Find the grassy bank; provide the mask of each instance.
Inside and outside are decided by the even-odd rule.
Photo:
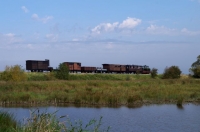
[[[69,80],[115,80],[115,81],[119,80],[123,81],[121,80],[127,80],[144,79],[149,79],[152,77],[149,75],[144,75],[140,74],[142,75],[128,74],[91,74],[93,73],[89,74],[75,74],[71,73],[69,76]],[[27,77],[27,81],[50,81],[50,80],[52,81],[59,80],[55,78],[54,73],[50,73],[48,72],[46,73],[26,73]],[[160,76],[157,77],[160,78]]]
[[[71,80],[65,81],[58,80],[44,81],[38,81],[12,82],[8,82],[0,81],[0,104],[3,105],[6,103],[13,104],[21,104],[25,103],[34,104],[48,103],[51,104],[53,103],[84,104],[115,105],[120,105],[124,104],[128,105],[137,104],[148,103],[155,103],[176,102],[180,100],[187,101],[200,101],[200,80],[191,79],[184,76],[182,79],[151,79],[149,75],[125,75],[117,74],[113,75],[99,74],[76,74],[71,76]]]

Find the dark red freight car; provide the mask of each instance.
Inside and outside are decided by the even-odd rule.
[[[101,64],[103,65],[103,69],[107,69],[107,72],[110,73],[125,73],[126,71],[126,65],[112,64]]]
[[[69,71],[72,72],[81,72],[81,63],[79,62],[62,62],[65,64],[69,67]]]
[[[96,67],[92,67],[84,66],[85,67],[81,67],[81,73],[95,73],[96,71]]]

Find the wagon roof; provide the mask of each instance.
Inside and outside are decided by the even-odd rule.
[[[80,62],[62,62],[65,63],[82,63]]]
[[[28,61],[50,61],[46,59],[47,60],[25,60]]]

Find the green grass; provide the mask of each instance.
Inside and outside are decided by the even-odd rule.
[[[53,104],[57,103],[80,104],[111,105],[130,105],[140,103],[150,102],[154,103],[177,102],[181,98],[183,98],[183,102],[186,101],[200,101],[200,80],[191,79],[185,76],[180,79],[159,79],[161,78],[152,79],[150,75],[116,74],[71,74],[70,80],[64,81],[60,80],[40,81],[11,82],[0,81],[0,101],[2,105],[6,103],[11,104],[24,104],[22,103],[35,104],[48,103]],[[37,73],[36,76],[41,75],[41,73]],[[33,73],[31,76],[35,76]]]
[[[129,74],[94,74],[90,73],[92,74],[70,74],[69,76],[69,80],[125,80],[129,81],[127,80],[144,79],[148,79],[152,77],[149,75],[145,75],[139,74],[141,75]],[[28,72],[30,73],[26,73],[27,77],[27,80],[30,81],[41,81],[58,80],[55,77],[53,71],[52,73],[48,72],[44,73],[32,73]]]
[[[0,132],[13,132],[17,127],[17,123],[18,123],[15,119],[13,115],[14,114],[7,113],[9,112],[1,111],[0,112]]]

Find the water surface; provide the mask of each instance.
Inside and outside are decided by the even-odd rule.
[[[180,108],[175,105],[166,104],[164,105],[155,105],[143,106],[136,108],[121,107],[117,108],[105,107],[98,108],[92,107],[76,107],[72,106],[68,107],[57,107],[53,106],[47,107],[39,107],[39,111],[47,111],[52,113],[58,110],[56,114],[58,116],[68,115],[71,120],[81,120],[85,123],[89,122],[89,120],[94,118],[98,120],[103,115],[102,124],[102,128],[104,129],[111,125],[110,131],[113,132],[158,132],[156,131],[163,132],[200,132],[200,105],[188,104],[184,105],[183,108]],[[15,114],[17,120],[21,120],[25,118],[30,117],[30,111],[35,109],[38,107],[31,107],[27,108],[19,107],[15,108],[11,107],[7,108],[8,107],[0,107],[1,110],[5,110],[11,112]]]

